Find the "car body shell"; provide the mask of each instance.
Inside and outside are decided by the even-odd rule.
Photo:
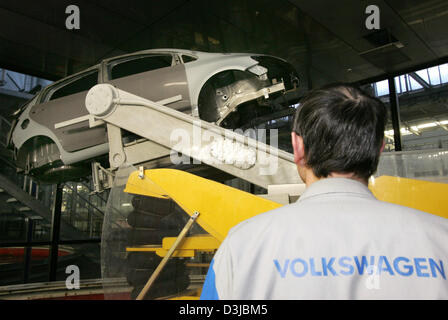
[[[55,124],[83,116],[88,114],[84,103],[88,90],[83,90],[72,94],[64,95],[64,91],[70,90],[72,85],[76,92],[76,83],[89,80],[93,83],[90,87],[97,83],[109,83],[121,89],[153,101],[158,101],[178,95],[182,96],[181,100],[169,105],[172,108],[199,117],[198,103],[202,88],[214,76],[228,70],[234,70],[248,73],[248,69],[260,63],[252,56],[261,56],[260,54],[240,53],[210,53],[187,50],[171,49],[150,49],[107,59],[83,71],[53,83],[39,93],[23,107],[12,130],[11,141],[16,151],[16,156],[20,167],[27,167],[25,162],[36,161],[29,158],[34,156],[21,151],[26,145],[29,150],[32,139],[36,137],[45,137],[53,142],[55,146],[46,146],[45,161],[50,162],[60,159],[64,165],[68,165],[76,163],[102,155],[108,152],[107,134],[105,126],[90,128],[87,121],[56,129]],[[126,71],[126,62],[131,68],[133,62],[140,63],[146,59],[150,61],[158,56],[163,63],[168,63],[171,56],[171,64],[154,70],[133,73],[127,76],[114,78],[113,73],[121,66]]]

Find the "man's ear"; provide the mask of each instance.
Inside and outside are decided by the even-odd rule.
[[[305,155],[304,149],[303,138],[294,132],[292,132],[291,135],[292,143],[294,154],[294,162],[297,164],[295,165],[299,165],[303,166],[304,165]]]

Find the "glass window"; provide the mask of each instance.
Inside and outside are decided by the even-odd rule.
[[[21,73],[1,68],[0,69],[0,87],[10,90],[30,93],[31,94],[35,94],[45,87],[51,84],[52,81]]]
[[[431,149],[444,149],[448,148],[448,133],[446,123],[448,123],[448,116],[446,111],[446,107],[444,102],[448,95],[446,85],[442,85],[442,74],[447,71],[443,65],[441,67],[437,66],[417,71],[416,74],[429,84],[426,90],[422,90],[423,86],[415,80],[412,76],[406,75],[400,77],[407,76],[410,89],[406,94],[399,95],[400,125],[402,137],[402,147],[403,151]]]
[[[130,60],[125,61],[112,66],[111,73],[111,78],[116,79],[129,76],[140,73],[154,70],[162,68],[169,67],[172,65],[172,55],[153,55],[149,56],[140,57]]]
[[[54,91],[49,100],[53,100],[88,90],[94,86],[98,83],[98,71],[94,71],[85,75],[78,79],[70,82],[64,85],[55,91]]]
[[[429,67],[428,71],[430,79],[431,86],[432,85],[439,85],[441,82],[439,70],[438,66],[430,68]]]
[[[444,102],[448,96],[448,88],[446,84],[448,81],[448,64],[441,65],[416,71],[414,73],[429,85],[427,86],[413,75],[413,73],[400,75],[394,78],[399,102],[401,142],[403,152],[404,151],[431,149],[448,149],[448,116]],[[380,98],[386,105],[390,111],[390,107],[388,81],[384,80],[372,84],[376,96]],[[389,117],[385,132],[386,140],[386,146],[385,151],[394,151],[394,132],[390,116]]]
[[[384,152],[395,151],[394,138],[394,132],[391,118],[390,109],[389,94],[389,90],[388,79],[380,81],[360,87],[367,93],[373,95],[379,98],[386,106],[388,113],[387,117],[387,121],[385,131],[385,147]],[[399,79],[395,77],[395,83],[398,91],[399,89]]]
[[[428,69],[422,69],[424,70],[420,70],[416,72],[417,75],[421,77],[424,81],[429,84],[430,83],[429,78],[429,76]]]
[[[421,89],[424,87],[418,83],[415,79],[409,76],[407,77],[409,80],[411,90],[416,90]]]
[[[0,286],[13,285],[23,283],[24,263],[24,247],[2,247],[0,250],[0,264],[2,267],[0,270]]]
[[[58,253],[58,270],[56,276],[56,281],[65,281],[69,274],[65,273],[68,266],[76,266],[79,271],[80,280],[97,279],[101,279],[101,269],[100,262],[101,258],[100,253],[100,244],[90,244],[74,245],[69,245],[59,246]]]
[[[442,82],[443,83],[448,83],[448,63],[444,64],[439,66]]]
[[[3,213],[0,217],[0,243],[8,242],[12,242],[17,241],[15,242],[25,241],[26,237],[25,230],[25,217],[23,214],[19,214],[15,212],[9,213]]]
[[[381,96],[388,95],[389,93],[388,80],[385,80],[375,83],[376,90],[376,94],[379,98]]]
[[[409,89],[409,85],[407,79],[407,75],[402,75],[398,77],[399,81],[398,86],[397,83],[397,78],[395,78],[396,83],[396,87],[397,93],[403,93],[408,91]]]
[[[63,188],[63,192],[61,208],[61,215],[62,221],[66,223],[61,225],[60,237],[64,240],[89,239],[101,238],[102,225],[107,201],[107,193],[92,195],[90,187],[80,182],[66,182]],[[76,235],[68,228],[68,224],[77,230]]]

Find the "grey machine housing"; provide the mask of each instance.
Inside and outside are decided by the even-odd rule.
[[[84,103],[88,90],[96,84],[105,83],[152,101],[162,101],[174,96],[182,96],[179,100],[168,105],[171,108],[223,127],[232,129],[244,127],[255,117],[269,114],[276,110],[289,107],[284,102],[285,92],[293,92],[298,86],[298,76],[292,65],[280,58],[267,55],[246,53],[212,53],[175,49],[150,49],[107,59],[83,71],[60,80],[46,87],[16,112],[8,143],[15,151],[15,158],[18,168],[44,182],[59,182],[77,179],[88,175],[91,161],[108,154],[109,148],[106,126],[90,127],[88,120],[61,127],[54,125],[89,115]]]

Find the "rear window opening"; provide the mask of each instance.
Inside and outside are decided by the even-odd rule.
[[[192,62],[197,60],[197,58],[192,56],[186,55],[182,55],[182,57],[183,63],[187,63]]]
[[[125,77],[140,73],[151,71],[172,66],[172,55],[158,55],[156,56],[151,56],[141,57],[123,62],[117,64],[112,67],[111,72],[111,78],[116,79]]]

